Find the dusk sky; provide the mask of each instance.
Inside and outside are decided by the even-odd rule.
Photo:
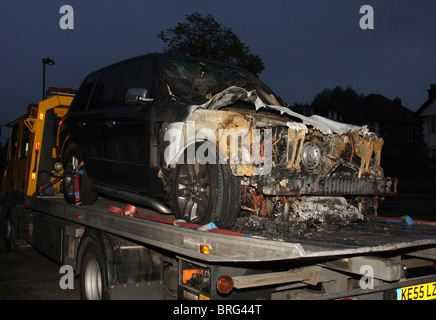
[[[40,101],[42,93],[42,58],[49,57],[55,61],[55,66],[47,66],[46,86],[67,87],[77,89],[85,76],[96,69],[121,60],[151,52],[161,52],[165,45],[156,35],[161,31],[172,27],[185,20],[185,15],[197,12],[203,15],[212,14],[216,21],[229,28],[256,54],[263,60],[266,69],[259,75],[286,103],[310,103],[316,94],[327,88],[350,86],[358,92],[363,94],[378,93],[390,99],[400,97],[405,107],[415,111],[425,102],[430,84],[436,82],[436,0],[398,1],[383,0],[373,1],[359,0],[251,1],[198,1],[94,0],[90,1],[56,0],[0,0],[0,36],[1,42],[0,77],[0,124],[8,123],[24,113],[28,104]],[[62,30],[59,23],[64,14],[58,12],[63,5],[70,5],[74,10],[74,29]],[[374,29],[361,29],[359,23],[364,14],[358,12],[363,5],[371,5],[374,11]]]

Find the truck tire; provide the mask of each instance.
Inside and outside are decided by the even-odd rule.
[[[85,240],[84,247],[81,255],[80,268],[80,294],[82,300],[105,300],[109,299],[108,292],[108,288],[107,267],[106,260],[103,254],[104,251],[98,241],[97,237],[87,236]]]
[[[171,199],[176,219],[182,219],[188,222],[198,224],[206,224],[213,221],[219,228],[232,227],[239,215],[241,200],[240,178],[233,175],[228,164],[221,164],[218,162],[200,164],[195,155],[195,163],[191,164],[187,160],[186,154],[184,156],[183,162],[179,161],[174,170],[173,174],[171,190]],[[198,143],[195,150],[198,151]]]
[[[78,204],[89,205],[94,203],[97,198],[97,193],[92,188],[92,183],[86,172],[86,168],[83,164],[83,158],[75,145],[71,143],[66,150],[63,164],[64,166],[63,189],[66,202],[74,204]],[[78,185],[78,194],[76,194],[76,179],[79,178]]]

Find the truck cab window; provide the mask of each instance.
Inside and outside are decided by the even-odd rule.
[[[12,159],[14,157],[17,145],[17,139],[18,127],[18,123],[12,127],[10,142],[9,146],[8,159],[8,160]]]
[[[24,126],[23,129],[20,146],[20,158],[26,158],[28,154],[29,149],[29,145],[30,131],[27,127],[28,126]]]

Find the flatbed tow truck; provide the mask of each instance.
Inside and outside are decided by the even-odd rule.
[[[56,165],[56,131],[60,118],[65,114],[75,92],[53,89],[49,98],[29,107],[27,113],[9,125],[12,127],[8,153],[8,165],[3,178],[1,210],[1,238],[11,249],[30,245],[61,264],[70,266],[80,278],[82,299],[185,299],[189,300],[230,299],[265,299],[282,300],[305,299],[369,299],[373,300],[436,299],[436,223],[402,219],[384,219],[380,217],[353,231],[352,236],[345,237],[340,233],[330,233],[323,239],[299,238],[294,241],[276,240],[217,228],[212,224],[201,226],[177,220],[170,214],[161,214],[144,207],[123,203],[115,199],[99,197],[95,205],[79,206],[65,203],[61,190],[62,168]]]

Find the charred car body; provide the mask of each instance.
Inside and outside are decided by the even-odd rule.
[[[380,163],[383,140],[366,128],[336,122],[317,116],[306,117],[292,111],[263,83],[249,72],[240,68],[203,59],[154,54],[139,57],[115,64],[92,73],[86,77],[59,128],[58,138],[59,154],[64,163],[64,194],[67,202],[88,204],[94,201],[98,192],[108,194],[147,205],[163,213],[173,212],[177,218],[197,223],[215,222],[221,227],[233,225],[242,209],[256,214],[289,220],[302,219],[306,212],[320,210],[320,206],[351,212],[356,220],[376,212],[378,199],[396,191],[396,181],[384,176]]]

